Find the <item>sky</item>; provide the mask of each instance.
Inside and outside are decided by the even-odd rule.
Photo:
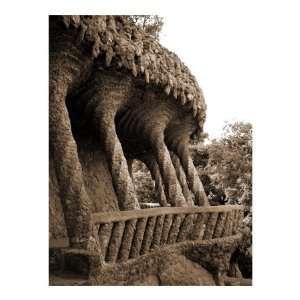
[[[177,54],[188,67],[197,79],[199,84],[203,91],[207,105],[207,117],[204,129],[209,135],[210,138],[220,137],[225,121],[248,121],[252,123],[254,111],[251,102],[251,97],[247,92],[249,89],[249,74],[247,70],[252,70],[251,52],[253,47],[249,44],[251,40],[248,35],[251,28],[249,28],[249,18],[245,10],[245,16],[242,14],[226,13],[221,9],[217,10],[212,6],[210,12],[206,10],[203,14],[199,13],[198,17],[190,14],[171,14],[163,16],[164,20],[164,25],[160,37],[161,44]]]

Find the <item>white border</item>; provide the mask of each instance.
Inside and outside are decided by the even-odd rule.
[[[298,115],[300,66],[299,55],[299,7],[297,1],[225,1],[172,1],[61,1],[12,1],[0,4],[2,15],[0,19],[1,36],[1,108],[0,112],[1,148],[1,217],[0,294],[2,299],[28,299],[54,299],[115,298],[136,296],[140,298],[166,297],[187,298],[217,297],[221,299],[264,297],[283,297],[290,299],[297,293],[299,262],[299,196],[298,190],[299,170]],[[257,52],[245,54],[255,56],[256,67],[249,71],[249,89],[253,94],[253,105],[257,114],[254,126],[255,139],[254,164],[254,256],[255,260],[254,277],[255,287],[224,288],[220,287],[164,288],[115,288],[94,287],[90,288],[48,287],[47,260],[48,205],[47,201],[48,161],[48,85],[48,39],[47,32],[48,14],[74,13],[79,14],[141,14],[153,13],[164,15],[171,13],[179,16],[188,13],[193,17],[197,17],[197,12],[213,7],[217,10],[222,9],[224,14],[237,14],[247,12],[253,16],[251,36]]]

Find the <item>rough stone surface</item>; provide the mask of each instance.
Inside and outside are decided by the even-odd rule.
[[[110,172],[109,172],[106,159],[104,154],[100,147],[90,146],[86,140],[83,140],[80,144],[85,144],[85,146],[80,149],[79,154],[80,160],[83,170],[85,185],[87,192],[89,196],[91,211],[96,212],[114,211],[118,209],[118,205],[116,195],[113,188]],[[64,216],[59,193],[59,188],[57,182],[52,160],[50,160],[49,171],[50,173],[49,180],[49,237],[52,239],[68,238]]]
[[[163,250],[162,253],[155,253],[141,257],[137,260],[123,265],[107,267],[98,275],[91,280],[91,285],[217,285],[212,274],[211,274],[199,264],[188,259],[178,251],[173,249],[174,250]]]
[[[160,181],[159,193],[164,206],[192,207],[193,201],[189,199],[189,188],[197,205],[207,205],[207,200],[187,147],[191,136],[201,134],[205,120],[206,108],[202,92],[192,74],[176,55],[161,46],[155,39],[139,29],[124,16],[50,16],[49,132],[50,141],[50,237],[54,239],[69,237],[70,248],[50,250],[50,261],[53,271],[60,271],[63,278],[66,271],[88,276],[88,281],[79,278],[79,285],[91,284],[96,285],[214,285],[213,277],[227,270],[230,253],[236,248],[235,239],[217,245],[209,243],[213,233],[214,223],[210,224],[211,229],[204,244],[200,246],[196,242],[175,244],[182,219],[182,215],[167,215],[168,223],[162,228],[163,238],[153,253],[148,251],[155,218],[130,220],[129,224],[122,221],[106,224],[94,222],[93,213],[114,211],[140,209],[127,161],[149,155],[156,164],[157,182]],[[177,155],[177,173],[171,158],[171,150]],[[133,244],[128,252],[130,241],[122,239],[124,233],[124,237],[132,235]],[[117,264],[119,247],[123,248],[120,260]],[[75,282],[71,274],[69,280]]]
[[[174,54],[163,48],[151,37],[139,31],[134,24],[128,22],[128,18],[107,16],[51,16],[50,22],[50,147],[53,158],[68,233],[72,244],[81,247],[87,247],[91,232],[90,215],[94,208],[87,188],[78,151],[81,142],[75,140],[76,136],[80,136],[85,129],[89,128],[88,134],[101,138],[107,159],[120,209],[130,209],[138,207],[122,148],[128,144],[121,137],[122,147],[114,128],[114,119],[129,99],[135,103],[137,93],[141,102],[130,107],[130,111],[134,111],[130,124],[126,128],[125,140],[130,137],[131,132],[137,133],[135,140],[140,140],[140,145],[152,148],[159,163],[169,202],[173,205],[184,205],[184,200],[164,140],[163,133],[165,129],[172,135],[172,127],[186,128],[184,134],[191,135],[204,122],[206,109],[201,91],[189,71]],[[74,113],[73,109],[74,97],[81,100],[84,105]],[[92,127],[76,127],[76,120],[81,117],[84,123],[93,124]],[[140,58],[136,75],[132,61],[135,57]],[[92,110],[91,119],[84,113]],[[139,72],[145,73],[145,77],[138,77]],[[178,95],[182,101],[175,101]],[[155,125],[153,129],[152,122],[157,119]],[[154,63],[149,65],[149,57]],[[170,94],[171,89],[176,93]],[[159,145],[157,139],[162,140]],[[141,86],[133,88],[136,84]],[[137,92],[132,93],[132,88]]]
[[[221,243],[209,243],[200,247],[189,248],[184,252],[187,257],[193,261],[198,262],[210,272],[215,275],[220,274],[225,274],[229,269],[230,265],[229,265],[232,254],[238,246],[239,242],[239,239],[228,239]]]
[[[217,241],[205,241],[181,243],[173,247],[164,248],[159,251],[154,251],[147,254],[123,263],[111,264],[105,264],[100,267],[96,264],[99,258],[92,252],[73,250],[51,250],[51,256],[54,262],[52,267],[54,275],[62,277],[70,273],[80,275],[89,274],[89,285],[145,285],[150,284],[157,285],[214,285],[219,284],[218,275],[226,275],[223,271],[224,262],[227,269],[226,258],[221,259],[222,255],[234,251],[240,236],[236,236],[226,240],[226,244],[221,238]],[[84,274],[80,272],[80,268],[84,268]],[[68,268],[61,267],[62,262]],[[64,259],[61,254],[67,255]],[[54,281],[52,285],[57,285]],[[71,261],[70,258],[76,258]]]
[[[134,77],[140,77],[147,83],[153,84],[160,87],[167,95],[171,95],[181,103],[189,107],[198,121],[201,130],[204,123],[206,107],[202,93],[195,78],[188,69],[175,54],[160,45],[159,42],[139,28],[125,16],[57,16],[52,18],[52,22],[77,36],[76,40],[79,45],[90,45],[90,53],[95,57],[101,58],[100,65],[103,69],[115,66],[121,69],[124,68],[130,71]]]
[[[68,237],[64,216],[63,210],[60,198],[59,191],[59,187],[57,183],[57,179],[55,173],[52,160],[50,160],[49,165],[49,239],[59,239]]]
[[[118,204],[117,197],[113,188],[111,175],[109,171],[108,165],[105,154],[101,148],[101,145],[93,144],[88,144],[89,141],[83,140],[78,143],[81,147],[79,150],[79,156],[81,164],[83,169],[83,173],[85,184],[89,197],[92,202],[93,212],[97,212],[114,211],[118,209]]]
[[[159,274],[159,279],[160,285],[173,285],[177,286],[182,285],[198,285],[203,286],[207,285],[211,286],[216,285],[212,275],[205,269],[198,264],[189,260],[185,256],[181,255],[177,255],[172,261],[170,260],[161,266],[161,270],[162,270]]]

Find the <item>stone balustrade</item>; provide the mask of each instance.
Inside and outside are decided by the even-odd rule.
[[[211,240],[230,237],[236,235],[243,218],[243,207],[239,205],[228,205],[224,206],[198,207],[174,207],[154,208],[138,210],[98,213],[93,214],[92,220],[97,229],[101,251],[100,255],[105,263],[112,263],[125,262],[145,254],[188,241]]]

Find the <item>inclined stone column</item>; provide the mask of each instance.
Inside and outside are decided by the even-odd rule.
[[[159,166],[156,161],[154,157],[151,155],[142,158],[142,161],[145,163],[151,174],[152,178],[155,182],[155,192],[158,198],[159,202],[162,207],[166,207],[168,206],[168,202],[167,202],[165,193],[163,183],[160,172]]]
[[[188,146],[188,142],[187,138],[184,139],[180,136],[171,141],[169,146],[172,151],[179,157],[180,161],[186,175],[187,181],[189,188],[195,196],[195,203],[200,206],[208,206],[209,204],[207,197],[205,193],[204,188],[200,179],[189,152]]]
[[[172,152],[171,154],[171,158],[175,169],[176,171],[177,177],[182,189],[184,197],[185,197],[187,205],[189,206],[193,206],[194,205],[191,193],[188,187],[185,174],[182,167],[181,163],[177,155]]]
[[[115,73],[109,74],[105,74],[99,73],[99,79],[97,89],[95,93],[90,101],[94,107],[93,112],[95,125],[100,134],[101,142],[103,144],[112,177],[113,183],[118,199],[120,209],[125,210],[136,209],[140,208],[135,192],[133,183],[128,168],[127,161],[124,155],[122,147],[116,132],[115,118],[118,111],[130,98],[132,89],[132,78],[123,74],[119,75]]]
[[[91,224],[90,202],[84,185],[81,165],[78,157],[77,146],[72,133],[68,111],[65,102],[68,90],[73,81],[78,78],[81,67],[80,63],[76,63],[76,55],[72,55],[72,59],[68,60],[68,52],[61,54],[50,54],[49,94],[49,126],[50,152],[54,162],[54,166],[59,187],[66,225],[71,247],[87,249],[92,235]]]

